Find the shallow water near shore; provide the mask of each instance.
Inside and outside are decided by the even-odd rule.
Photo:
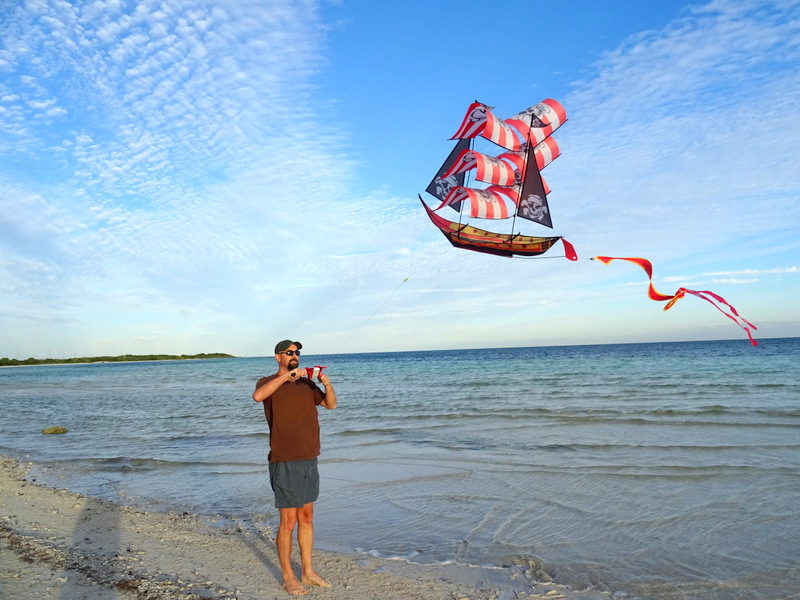
[[[341,404],[336,411],[320,410],[323,435],[322,492],[315,509],[318,547],[418,561],[488,565],[542,562],[540,572],[572,587],[624,590],[644,598],[789,598],[800,591],[800,436],[800,384],[796,375],[800,338],[763,340],[755,349],[743,340],[704,342],[303,356],[302,365],[326,364]],[[0,452],[42,464],[34,475],[41,482],[122,502],[259,523],[276,523],[266,466],[268,439],[262,409],[249,398],[256,380],[276,368],[273,357],[218,360],[0,368]],[[67,426],[67,435],[40,435],[44,426]]]

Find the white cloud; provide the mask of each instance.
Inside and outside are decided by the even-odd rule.
[[[673,276],[664,278],[663,281],[668,282],[694,280],[692,279],[715,277],[713,278],[724,277],[753,276],[773,274],[800,273],[800,268],[794,267],[785,267],[766,269],[745,269],[734,271],[725,271],[705,272],[697,275],[683,276]]]
[[[0,97],[0,162],[14,167],[0,172],[0,232],[3,327],[11,341],[63,338],[106,353],[138,351],[259,353],[262,339],[287,322],[328,351],[346,350],[516,344],[604,338],[597,307],[612,308],[621,284],[644,287],[642,272],[581,261],[512,261],[452,249],[428,221],[417,203],[363,169],[349,143],[348,129],[359,127],[358,118],[324,97],[313,77],[326,67],[325,28],[313,1],[243,0],[224,4],[188,2],[156,3],[28,3],[3,16]],[[793,157],[800,121],[795,105],[799,92],[797,3],[713,2],[661,29],[634,35],[599,61],[595,74],[577,83],[564,101],[571,119],[557,134],[564,155],[545,172],[554,190],[557,231],[575,244],[583,260],[596,253],[653,258],[658,282],[706,282],[745,289],[796,271],[788,257],[797,251],[799,167]],[[44,323],[38,339],[24,323]]]

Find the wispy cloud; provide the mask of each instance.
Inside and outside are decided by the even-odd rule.
[[[579,340],[582,329],[593,341],[604,337],[594,306],[612,306],[613,289],[626,281],[641,282],[641,273],[579,261],[511,261],[452,249],[427,221],[416,200],[399,191],[409,186],[375,178],[350,144],[350,134],[363,125],[347,109],[348,97],[333,98],[317,82],[329,64],[328,25],[312,0],[240,0],[230,2],[24,3],[0,10],[0,324],[9,343],[40,354],[43,343],[61,345],[64,352],[211,351],[259,354],[264,334],[307,336],[330,352],[359,332],[345,350],[428,347]],[[721,0],[693,8],[665,27],[636,33],[605,54],[563,99],[571,120],[557,134],[564,155],[545,172],[552,188],[557,231],[574,243],[583,259],[596,254],[647,256],[655,262],[659,283],[709,281],[745,289],[766,277],[793,280],[798,242],[800,167],[794,158],[800,123],[795,99],[800,96],[800,8],[795,1],[756,2]],[[395,147],[406,162],[432,133],[406,121],[416,148]],[[341,92],[383,104],[382,90],[366,81],[358,88]],[[498,108],[503,117],[525,107]]]
[[[800,93],[800,75],[795,67],[800,34],[798,20],[787,18],[786,10],[797,12],[797,3],[768,4],[718,1],[698,9],[663,30],[638,34],[600,61],[596,78],[578,83],[568,99],[573,117],[561,137],[568,150],[560,160],[558,176],[572,182],[565,203],[570,217],[582,225],[578,240],[590,247],[609,247],[667,257],[698,253],[718,253],[721,247],[739,245],[743,235],[756,248],[793,235],[793,225],[800,221],[800,212],[793,197],[800,184],[800,170],[791,158],[800,119],[791,99]]]
[[[663,278],[663,281],[668,282],[689,281],[700,278],[714,278],[727,277],[754,276],[793,273],[800,273],[800,268],[796,267],[779,267],[781,268],[761,269],[743,269],[735,271],[725,271],[705,272],[697,275],[683,276],[673,276]],[[754,281],[754,278],[749,281]]]

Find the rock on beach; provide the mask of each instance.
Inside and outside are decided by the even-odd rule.
[[[60,434],[67,433],[68,429],[63,427],[57,426],[53,426],[55,427],[50,427],[42,429],[41,434]]]

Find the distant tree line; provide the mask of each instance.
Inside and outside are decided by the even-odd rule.
[[[0,358],[0,366],[11,366],[53,364],[88,363],[119,362],[153,361],[164,360],[188,360],[205,359],[234,358],[234,356],[223,353],[201,353],[193,355],[133,355],[129,354],[117,356],[85,357],[61,359],[51,359],[53,358],[42,359],[28,358],[23,360],[4,358]]]

